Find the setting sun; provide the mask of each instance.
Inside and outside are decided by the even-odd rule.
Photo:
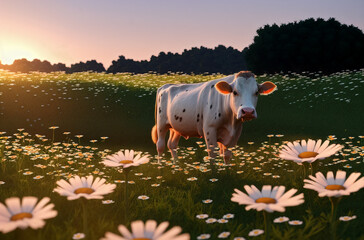
[[[10,44],[9,45],[1,46],[0,51],[0,60],[2,64],[12,64],[14,60],[19,59],[25,58],[29,60],[33,60],[36,56],[36,54],[33,49],[24,45],[20,45]]]

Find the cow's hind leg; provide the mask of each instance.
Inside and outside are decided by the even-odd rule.
[[[170,151],[173,158],[173,162],[176,163],[177,159],[178,161],[177,150],[178,145],[181,135],[175,131],[171,129],[170,130],[170,134],[169,139],[167,145]]]
[[[160,163],[160,159],[162,158],[162,155],[164,151],[165,147],[165,139],[167,132],[169,128],[167,125],[159,125],[158,127],[157,125],[157,129],[158,139],[156,144],[158,155],[158,163]]]

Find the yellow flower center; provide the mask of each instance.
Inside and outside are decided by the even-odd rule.
[[[337,185],[333,184],[332,185],[328,185],[324,188],[326,189],[329,190],[345,190],[345,187],[341,185]]]
[[[259,198],[254,201],[257,203],[264,203],[268,204],[271,203],[275,203],[277,202],[276,199],[272,198],[264,197],[260,198]]]
[[[23,212],[21,213],[19,213],[14,215],[9,219],[12,221],[23,220],[21,219],[27,218],[31,218],[34,216],[31,213]]]
[[[122,160],[118,163],[127,164],[133,163],[133,161],[131,160]]]
[[[315,157],[319,154],[318,153],[310,151],[305,151],[307,152],[303,152],[298,155],[299,158],[308,158]]]
[[[94,192],[95,191],[91,188],[83,187],[84,188],[79,188],[74,191],[75,194],[79,194],[83,193],[90,194]]]

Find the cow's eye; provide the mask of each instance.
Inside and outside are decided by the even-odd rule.
[[[259,91],[258,90],[255,94],[257,97],[259,95]]]
[[[232,92],[234,93],[232,94],[237,95],[237,92],[235,91]]]

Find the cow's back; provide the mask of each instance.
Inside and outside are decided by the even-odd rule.
[[[218,93],[214,87],[217,82],[223,80],[229,82],[233,82],[233,76],[229,76],[222,79],[218,79],[207,82],[191,84],[167,84],[158,89],[157,96],[157,121],[162,121],[163,124],[169,125],[175,130],[183,136],[188,137],[199,137],[203,135],[203,122],[204,118],[212,116],[204,116],[204,113],[213,107],[215,110],[217,106],[210,106],[218,103],[224,96]]]

